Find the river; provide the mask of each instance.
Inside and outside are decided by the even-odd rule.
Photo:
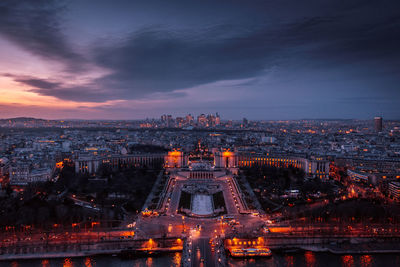
[[[279,267],[283,266],[288,267],[325,267],[336,266],[349,267],[353,266],[368,267],[385,267],[400,266],[400,255],[392,254],[356,255],[335,255],[328,253],[316,253],[307,251],[303,253],[287,254],[275,254],[270,258],[246,259],[234,259],[230,258],[228,262],[228,266],[237,266],[241,267],[248,266],[254,266],[259,267],[264,266]],[[181,257],[181,253],[173,253],[173,254],[154,257],[147,257],[129,260],[123,260],[116,257],[107,256],[103,256],[80,258],[76,258],[32,260],[27,260],[0,262],[0,267],[53,267],[78,267],[82,266],[89,267],[106,267],[110,266],[114,267],[140,267],[145,266],[154,267],[158,266],[163,267],[173,267],[180,266]]]

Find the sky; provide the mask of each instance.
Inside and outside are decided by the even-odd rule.
[[[339,0],[297,1],[280,0],[248,1],[163,1],[120,1],[84,0],[54,1],[44,0],[26,1],[22,0],[14,1],[2,0],[0,4],[0,119],[24,116],[51,119],[132,119],[157,118],[163,114],[182,115],[218,112],[223,119],[237,119],[272,120],[314,118],[348,118],[369,119],[375,116],[382,116],[386,119],[400,119],[400,1]]]

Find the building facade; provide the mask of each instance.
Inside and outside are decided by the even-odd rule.
[[[388,191],[389,193],[389,197],[397,202],[400,202],[400,182],[394,181],[389,183]]]
[[[102,164],[109,166],[113,168],[134,167],[151,167],[149,168],[160,166],[164,163],[165,154],[161,153],[162,154],[129,154],[123,155],[103,156],[105,157],[97,156],[86,156],[78,157],[75,161],[75,173],[87,173],[91,174],[97,172],[99,168]]]
[[[219,151],[214,153],[214,158],[215,166],[219,168],[231,168],[242,167],[263,166],[286,167],[284,168],[293,167],[302,169],[306,175],[321,178],[329,178],[330,162],[322,157],[301,157],[289,155],[272,155],[268,154],[244,153],[228,151]]]
[[[10,185],[24,186],[30,183],[41,182],[45,182],[51,179],[53,173],[52,169],[48,168],[32,168],[29,164],[21,163],[11,165],[9,171],[9,175]]]
[[[374,127],[376,132],[382,132],[383,128],[383,121],[382,117],[375,117],[374,120]]]

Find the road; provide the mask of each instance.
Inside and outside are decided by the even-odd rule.
[[[192,254],[192,258],[193,266],[207,266],[211,266],[209,267],[215,266],[215,253],[211,250],[211,246],[209,242],[209,238],[203,237],[202,238],[194,239],[192,244],[194,253]]]

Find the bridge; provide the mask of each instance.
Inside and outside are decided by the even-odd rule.
[[[88,237],[88,239],[64,240],[55,240],[33,241],[27,242],[23,241],[7,243],[2,241],[0,249],[0,260],[19,259],[47,258],[70,257],[78,257],[94,255],[111,255],[115,254],[124,257],[135,255],[141,255],[154,254],[166,252],[181,252],[183,248],[183,240],[179,238],[136,239],[127,238],[115,239],[95,239]]]

